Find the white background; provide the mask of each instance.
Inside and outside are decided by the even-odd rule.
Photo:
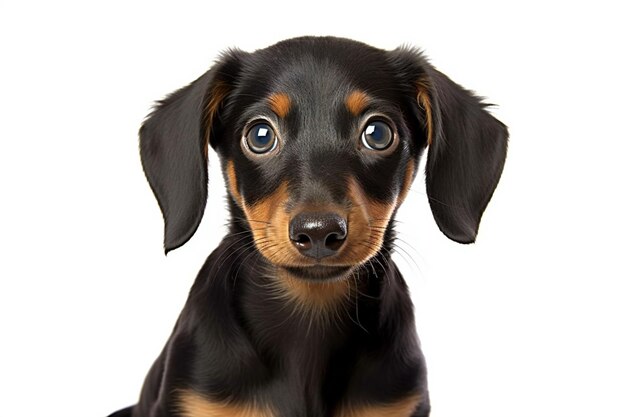
[[[433,417],[626,416],[626,301],[624,255],[625,106],[624,15],[615,2],[391,1],[374,2],[184,2],[135,2],[1,1],[0,14],[0,416],[99,417],[136,401],[145,374],[165,342],[200,266],[224,233],[223,186],[215,153],[210,155],[209,207],[199,231],[187,245],[166,257],[162,255],[162,216],[141,171],[136,133],[152,102],[203,74],[220,51],[232,45],[250,51],[289,37],[307,34],[345,36],[390,49],[404,43],[424,48],[434,64],[453,79],[500,105],[492,112],[510,127],[510,149],[502,180],[486,212],[476,245],[466,246],[450,242],[438,231],[428,207],[421,175],[399,214],[400,246],[396,259],[408,280],[416,306],[417,325],[429,364]]]

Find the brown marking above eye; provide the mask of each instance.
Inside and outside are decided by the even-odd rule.
[[[424,110],[426,117],[427,143],[428,145],[432,145],[433,134],[433,130],[432,109],[430,96],[429,91],[429,87],[427,81],[420,79],[417,83],[417,97],[418,105]]]
[[[350,113],[355,116],[359,116],[362,112],[369,104],[371,100],[369,96],[364,92],[360,90],[353,91],[346,97],[345,104]]]
[[[289,113],[291,106],[291,100],[289,96],[285,93],[273,93],[267,99],[272,110],[278,117],[283,118]]]

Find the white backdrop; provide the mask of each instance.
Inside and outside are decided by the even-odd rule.
[[[615,2],[392,1],[370,2],[188,2],[138,1],[134,2],[2,1],[0,10],[0,416],[99,417],[136,401],[143,378],[168,336],[198,269],[225,232],[223,186],[215,153],[210,155],[209,207],[199,231],[187,245],[166,257],[162,255],[162,216],[143,176],[138,155],[137,131],[152,102],[203,74],[220,51],[233,45],[250,51],[289,37],[306,34],[346,36],[388,49],[406,43],[424,48],[434,64],[453,79],[500,105],[492,112],[510,127],[510,149],[502,180],[486,212],[476,245],[464,246],[449,241],[438,231],[428,207],[421,175],[399,214],[401,246],[396,258],[410,286],[416,306],[417,324],[429,365],[433,417],[626,416],[626,301],[624,255],[625,105],[624,20]]]

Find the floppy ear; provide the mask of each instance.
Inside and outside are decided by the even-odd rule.
[[[149,183],[156,197],[164,217],[165,227],[164,245],[166,253],[181,246],[188,241],[195,232],[202,218],[206,204],[208,179],[207,163],[209,136],[218,120],[218,112],[230,90],[239,67],[236,52],[233,51],[226,55],[208,71],[189,85],[173,93],[158,103],[154,110],[144,122],[140,130],[140,152],[143,168]]]
[[[395,62],[400,64],[404,76],[410,75],[417,105],[416,109],[424,127],[428,150],[426,169],[426,183],[429,202],[435,219],[441,231],[449,238],[460,243],[471,243],[475,241],[482,215],[499,181],[506,157],[508,133],[506,126],[491,115],[479,98],[452,81],[445,75],[433,68],[419,52],[412,50],[400,49],[392,52]]]

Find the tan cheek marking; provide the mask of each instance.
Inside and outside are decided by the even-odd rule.
[[[398,198],[398,205],[402,204],[407,196],[411,186],[415,172],[415,164],[413,160],[410,160],[407,165],[406,173],[401,191]]]
[[[359,116],[364,109],[366,108],[370,101],[369,96],[364,92],[360,90],[357,90],[350,93],[345,100],[345,104],[350,113],[355,116]]]
[[[426,119],[427,141],[428,145],[432,145],[433,135],[433,128],[432,111],[431,100],[429,92],[428,83],[424,80],[419,80],[417,84],[417,100],[420,107],[424,110],[426,115]]]
[[[372,405],[342,408],[335,417],[411,417],[412,412],[414,412],[420,401],[420,396],[416,394],[391,404],[376,405]]]
[[[291,101],[288,95],[284,93],[274,93],[268,97],[268,101],[270,106],[272,110],[278,117],[283,118],[288,114],[291,107]]]
[[[190,390],[183,390],[178,398],[178,408],[180,417],[275,417],[275,415],[269,407],[262,407],[255,404],[236,404],[211,401],[203,396]]]
[[[252,205],[248,205],[242,197],[242,207],[252,230],[256,245],[260,252],[273,263],[284,263],[287,258],[295,249],[291,247],[288,231],[289,214],[284,210],[284,205],[288,200],[288,183],[283,181],[276,191],[264,199]]]
[[[381,249],[384,238],[384,234],[390,220],[391,216],[397,205],[398,198],[394,198],[392,202],[388,203],[380,203],[369,199],[356,179],[351,178],[348,185],[349,194],[352,204],[352,208],[349,215],[350,229],[349,234],[351,249],[348,255],[352,263],[362,263],[376,254]]]
[[[235,171],[234,163],[231,159],[227,164],[227,174],[229,191],[239,206],[242,207],[243,200],[241,195],[238,189],[237,177]]]
[[[352,206],[347,214],[349,225],[348,241],[346,241],[346,250],[342,251],[337,258],[327,263],[329,265],[355,266],[365,262],[380,250],[384,238],[384,234],[394,210],[400,201],[398,197],[386,204],[369,199],[361,187],[355,179],[351,178],[349,182],[348,191]],[[252,205],[248,205],[241,196],[241,204],[252,230],[256,245],[260,252],[271,262],[276,265],[311,266],[293,246],[290,241],[288,234],[290,214],[285,211],[284,205],[288,198],[288,186],[284,181],[273,194]],[[299,282],[294,277],[293,282]],[[407,178],[413,174],[407,174]]]

